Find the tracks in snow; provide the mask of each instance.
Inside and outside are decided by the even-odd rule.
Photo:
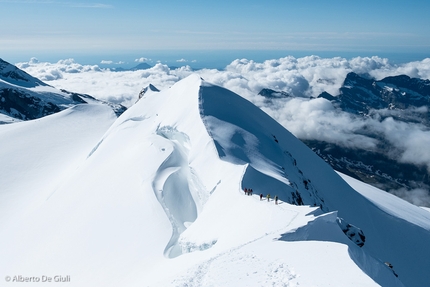
[[[171,286],[184,286],[193,287],[209,285],[215,285],[211,278],[211,266],[215,264],[218,266],[212,270],[222,269],[225,272],[231,272],[230,267],[234,266],[234,274],[230,276],[225,273],[216,276],[220,281],[224,277],[238,278],[242,272],[247,277],[250,270],[241,270],[241,266],[244,260],[248,262],[255,262],[254,273],[260,272],[264,272],[264,275],[259,274],[258,278],[262,279],[266,282],[260,282],[262,286],[293,286],[290,281],[296,277],[294,271],[290,270],[286,264],[281,260],[278,262],[262,262],[266,259],[261,258],[246,251],[240,251],[245,247],[264,238],[279,234],[290,226],[301,213],[290,209],[286,206],[278,205],[275,207],[294,213],[288,222],[281,227],[266,233],[258,237],[220,253],[205,261],[195,266],[189,270],[187,275],[175,279],[171,282]],[[268,265],[268,269],[262,271],[256,267],[262,265]],[[259,201],[259,195],[253,195],[252,198]],[[235,254],[232,259],[232,254]]]

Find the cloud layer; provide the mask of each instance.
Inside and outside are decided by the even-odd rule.
[[[368,75],[378,80],[388,76],[404,74],[414,78],[430,79],[430,58],[401,65],[392,64],[388,59],[373,57],[347,59],[339,57],[331,58],[322,58],[315,56],[296,58],[290,57],[268,60],[261,63],[246,59],[238,59],[230,63],[224,70],[203,69],[196,72],[207,81],[228,88],[257,105],[301,139],[315,139],[335,143],[345,147],[375,150],[380,143],[377,136],[385,138],[393,148],[386,151],[387,155],[401,162],[425,165],[430,172],[430,154],[428,150],[430,143],[430,132],[427,127],[417,123],[408,124],[394,120],[389,111],[374,111],[371,117],[361,118],[335,109],[328,100],[315,98],[324,91],[336,96],[348,72]],[[188,66],[172,69],[165,65],[159,63],[150,69],[137,71],[114,72],[94,65],[82,65],[71,59],[62,60],[56,63],[42,63],[33,58],[28,62],[16,64],[18,67],[53,86],[71,91],[89,94],[100,99],[131,106],[136,100],[141,89],[151,84],[162,90],[168,88],[181,79],[195,72]],[[258,94],[263,88],[267,88],[288,93],[297,97],[278,99],[268,101]],[[147,58],[139,58],[135,62],[144,62]],[[428,112],[427,107],[422,107],[421,112]]]

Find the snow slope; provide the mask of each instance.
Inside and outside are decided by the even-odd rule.
[[[40,119],[0,126],[0,152],[1,156],[0,171],[0,184],[1,188],[0,197],[0,223],[4,224],[16,215],[30,212],[34,208],[40,207],[55,190],[70,174],[74,172],[85,157],[98,140],[116,119],[114,112],[108,106],[96,105],[78,105],[61,112]]]
[[[101,107],[88,106],[88,110],[82,106],[39,120],[0,126],[0,153],[2,176],[0,232],[0,276],[11,276],[12,284],[15,277],[70,276],[70,282],[62,282],[66,286],[383,286],[423,286],[430,278],[423,267],[429,265],[430,213],[399,200],[391,210],[392,201],[382,202],[370,192],[364,196],[352,188],[324,162],[291,134],[255,106],[232,92],[205,82],[198,75],[192,75],[164,91],[147,90],[139,101],[113,122],[115,116]],[[271,194],[271,201],[260,201],[259,193]],[[254,195],[246,196],[241,190],[246,187],[254,189]],[[386,260],[392,264],[398,277],[384,264]],[[356,243],[362,243],[359,232],[365,235],[364,247],[360,248]],[[281,199],[277,206],[272,199],[275,193]]]

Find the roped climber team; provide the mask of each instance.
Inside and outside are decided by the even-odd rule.
[[[245,195],[252,196],[253,191],[252,189],[244,188],[244,191]],[[278,203],[278,199],[279,199],[277,195],[275,195],[274,199],[276,206]],[[267,201],[270,202],[270,197],[271,199],[270,193],[266,195]],[[259,196],[260,197],[260,201],[264,200],[263,199],[263,195],[261,192]]]
[[[245,195],[251,195],[252,197],[253,190],[251,189],[244,188],[246,189],[244,189]]]

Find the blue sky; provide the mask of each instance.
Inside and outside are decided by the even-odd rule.
[[[175,50],[201,50],[206,51],[229,50],[241,51],[246,50],[299,51],[312,53],[316,51],[353,52],[357,54],[416,53],[430,56],[430,1],[364,0],[359,1],[329,0],[325,1],[303,0],[291,0],[205,1],[201,0],[165,1],[104,1],[94,2],[76,1],[22,0],[6,1],[0,0],[0,9],[2,13],[0,29],[0,57],[7,59],[7,57],[27,59],[32,56],[43,55],[58,55],[58,57],[77,57],[84,55],[115,55],[133,53],[144,57],[146,51]]]

